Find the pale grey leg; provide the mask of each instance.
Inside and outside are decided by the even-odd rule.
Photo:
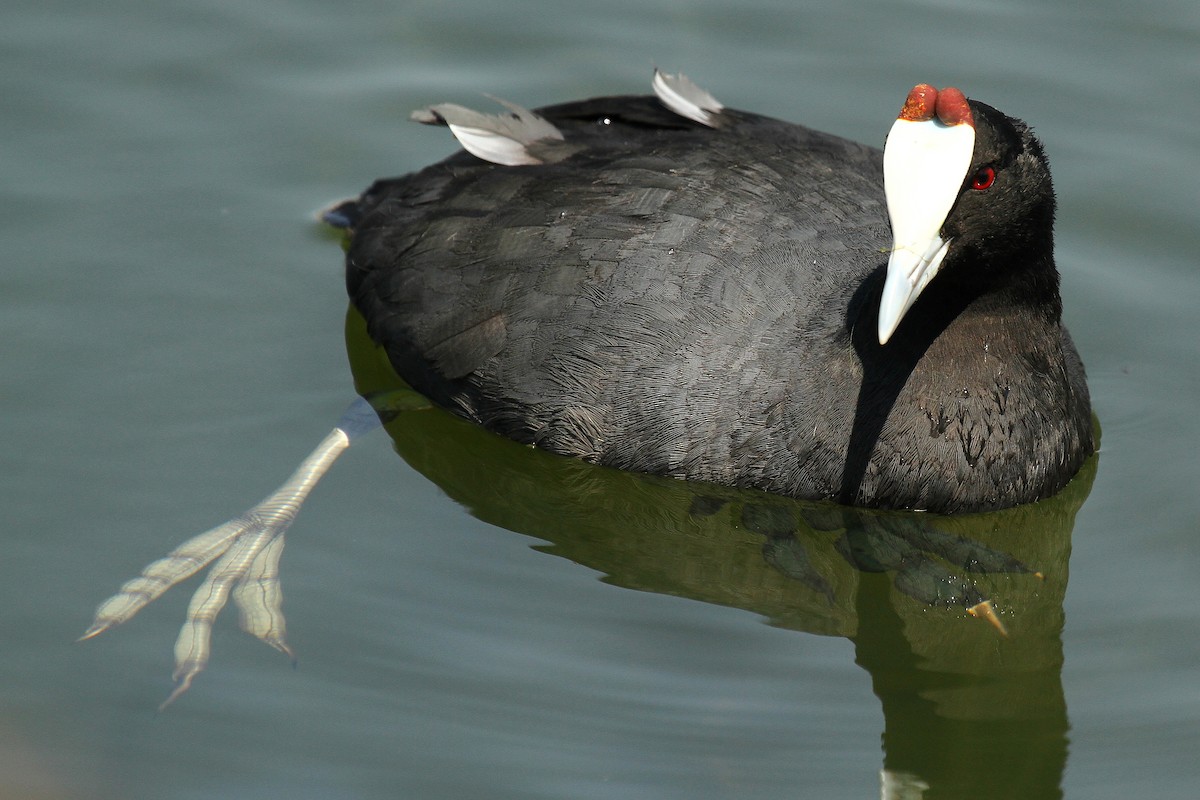
[[[286,645],[279,566],[287,530],[314,486],[356,437],[380,424],[368,403],[360,399],[348,410],[339,423],[278,490],[240,516],[183,543],[165,557],[151,563],[137,577],[123,584],[118,592],[98,606],[93,623],[80,639],[84,641],[128,620],[164,592],[215,562],[193,596],[175,646],[175,670],[173,676],[177,685],[160,710],[182,695],[209,661],[212,623],[231,597],[240,612],[241,628],[294,659],[291,649]]]

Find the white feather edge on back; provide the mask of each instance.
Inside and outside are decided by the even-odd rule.
[[[445,124],[464,148],[473,155],[488,162],[506,166],[534,165],[543,163],[543,159],[532,154],[528,148],[534,143],[554,140],[563,141],[563,135],[553,124],[529,110],[498,98],[491,98],[509,110],[509,114],[486,114],[452,103],[440,104],[413,112],[411,116],[414,120],[427,124]]]
[[[655,68],[652,84],[653,90],[661,102],[674,113],[709,127],[716,127],[717,116],[725,107],[710,93],[696,85],[682,73],[674,75],[663,72]]]
[[[411,115],[412,119],[425,124],[446,125],[462,146],[470,153],[483,160],[503,166],[541,165],[545,160],[530,152],[530,146],[539,143],[564,140],[563,134],[551,123],[524,107],[493,97],[495,101],[508,109],[508,114],[486,114],[452,103],[439,104],[415,111]],[[674,75],[655,69],[652,84],[655,94],[668,109],[683,117],[710,127],[716,127],[718,114],[725,108],[710,93],[702,89],[681,73]]]

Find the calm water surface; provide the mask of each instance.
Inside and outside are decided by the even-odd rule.
[[[909,780],[908,797],[1193,798],[1200,775],[1200,548],[1197,192],[1189,169],[1200,154],[1200,8],[1192,0],[890,3],[518,3],[114,2],[96,6],[10,0],[0,12],[0,239],[3,245],[3,489],[6,520],[0,672],[0,796],[7,798],[521,798],[876,797],[883,767]],[[643,91],[653,65],[685,71],[727,103],[879,144],[908,88],[919,80],[954,85],[1036,125],[1051,155],[1060,199],[1058,252],[1069,323],[1087,364],[1104,435],[1099,463],[1043,512],[943,523],[942,534],[968,536],[1046,573],[986,575],[981,585],[1005,612],[1007,641],[957,606],[930,608],[913,600],[928,576],[851,570],[844,552],[915,537],[896,519],[830,517],[748,496],[720,497],[562,463],[483,439],[425,411],[365,440],[340,462],[294,525],[283,564],[290,641],[301,657],[298,668],[220,619],[213,665],[168,713],[153,710],[170,689],[171,648],[189,593],[176,590],[122,629],[76,646],[95,605],[148,561],[265,495],[329,428],[351,395],[339,245],[311,220],[314,209],[452,151],[448,135],[406,122],[409,109],[444,100],[474,104],[485,91],[531,106],[589,95]],[[920,540],[935,557],[950,539]],[[781,538],[779,520],[806,532]]]

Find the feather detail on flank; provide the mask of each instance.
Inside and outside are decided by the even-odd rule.
[[[556,149],[552,145],[563,141],[563,135],[553,124],[529,110],[498,98],[491,98],[508,109],[509,113],[486,114],[451,103],[441,104],[413,112],[411,118],[425,124],[446,125],[464,148],[473,155],[488,162],[506,166],[535,165],[559,160],[565,153],[553,158]]]
[[[683,74],[671,75],[655,69],[652,84],[653,90],[661,102],[674,113],[709,127],[718,127],[724,106],[709,93],[695,84]]]

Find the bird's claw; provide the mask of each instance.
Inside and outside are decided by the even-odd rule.
[[[117,593],[98,605],[94,619],[79,641],[90,639],[128,620],[172,587],[212,564],[202,583],[194,592],[175,646],[175,688],[160,707],[161,711],[190,688],[193,679],[206,667],[210,656],[212,623],[231,598],[238,609],[241,628],[289,657],[295,663],[295,655],[285,640],[286,627],[282,607],[279,567],[287,530],[313,486],[351,442],[344,430],[334,429],[276,492],[242,515],[186,541],[166,556],[149,564],[139,576],[123,584]]]

